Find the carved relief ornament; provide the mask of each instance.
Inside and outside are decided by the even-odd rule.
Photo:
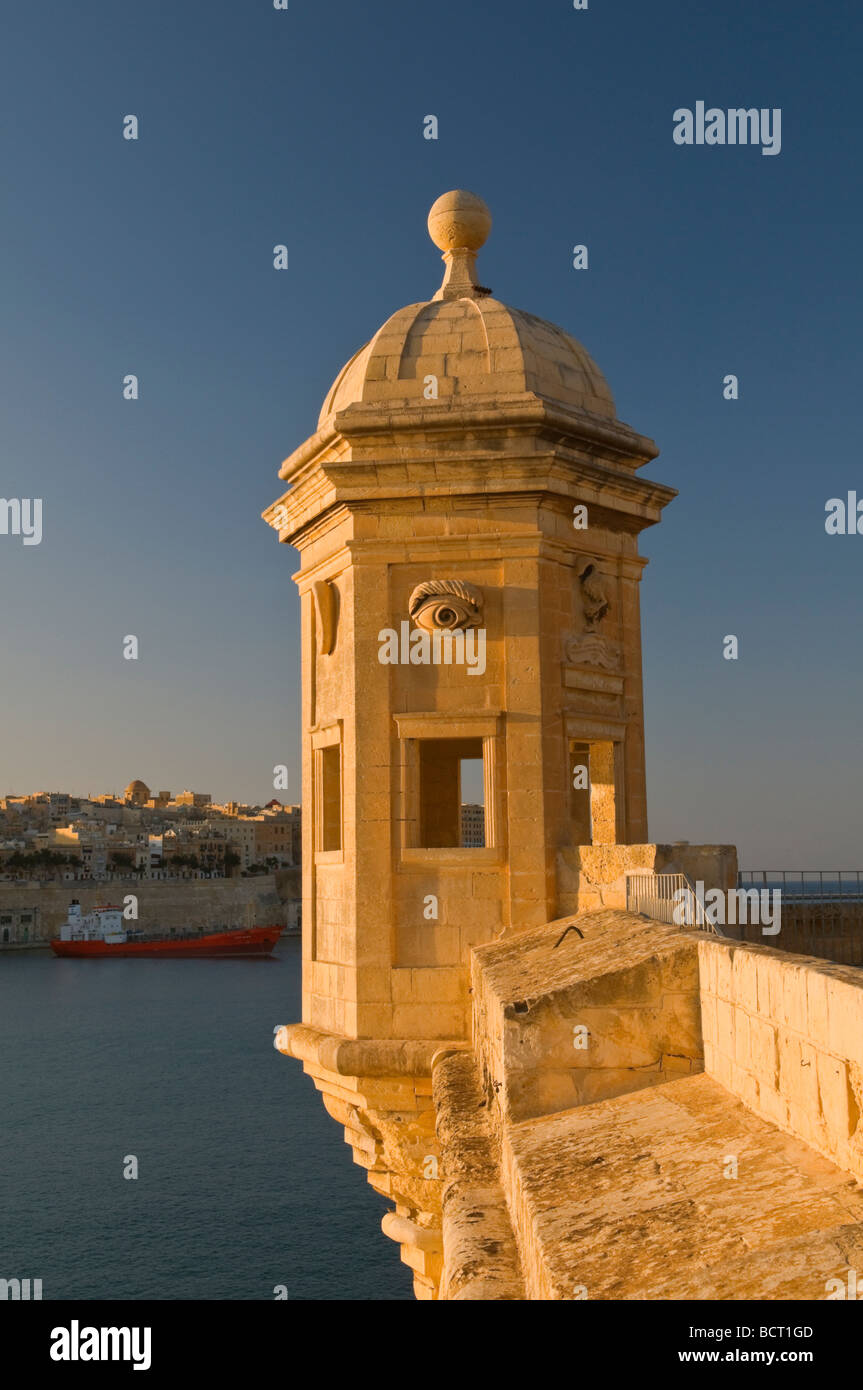
[[[479,627],[482,619],[484,601],[482,592],[478,587],[467,582],[454,579],[432,579],[424,582],[415,587],[410,596],[408,607],[410,616],[417,626],[427,631],[443,630],[454,631]]]

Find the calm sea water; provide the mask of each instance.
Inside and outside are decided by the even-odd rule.
[[[290,1300],[412,1299],[411,1274],[379,1227],[387,1204],[371,1189],[300,1063],[282,1057],[272,1047],[273,1027],[300,1018],[300,941],[283,939],[272,961],[62,961],[43,951],[0,953],[0,1278],[42,1278],[44,1299],[272,1299],[274,1286],[287,1285]],[[123,1178],[125,1155],[138,1156],[139,1179]]]

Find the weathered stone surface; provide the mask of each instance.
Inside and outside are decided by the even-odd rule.
[[[473,956],[474,1034],[480,1063],[506,1120],[513,1121],[657,1084],[684,1073],[700,1071],[703,1063],[699,1009],[697,944],[690,936],[632,914],[607,911],[558,920],[534,931],[516,933],[477,949]]]
[[[737,886],[737,854],[734,846],[724,845],[592,843],[559,850],[558,869],[560,884],[559,904],[561,912],[591,912],[605,908],[623,910],[626,906],[626,872],[638,870],[653,873],[685,873],[693,883],[702,881],[706,889],[719,888],[726,890]]]
[[[365,1077],[430,1076],[432,1058],[442,1045],[439,1041],[428,1041],[385,1039],[355,1039],[336,1036],[303,1024],[294,1024],[282,1029],[276,1039],[277,1050],[342,1075],[360,1075]]]
[[[517,1248],[499,1176],[499,1151],[496,1135],[488,1117],[489,1097],[482,1092],[476,1060],[471,1052],[441,1054],[434,1065],[434,1096],[437,1115],[437,1130],[445,1176],[442,1209],[445,1258],[440,1298],[451,1300],[521,1300],[524,1295]]]
[[[863,1089],[863,974],[858,970],[784,952],[764,945],[740,944],[704,937],[698,941],[706,1070],[772,1123],[795,1135],[863,1181]]]
[[[863,1195],[849,1175],[752,1114],[713,1079],[703,1075],[683,1079],[646,1091],[510,1126],[504,1133],[504,1180],[515,1215],[528,1298],[651,1299],[824,1299],[827,1279],[845,1274],[863,1252]],[[737,1177],[725,1176],[736,1160]]]

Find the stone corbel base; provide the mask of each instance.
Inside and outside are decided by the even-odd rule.
[[[400,1243],[402,1260],[413,1270],[415,1297],[425,1300],[437,1298],[442,1269],[441,1203],[443,1179],[432,1095],[432,1058],[442,1048],[459,1050],[464,1044],[456,1042],[344,1038],[301,1023],[279,1028],[274,1042],[277,1050],[300,1061],[320,1092],[328,1113],[342,1125],[355,1162],[366,1170],[370,1184],[395,1204],[395,1210],[386,1214],[382,1222],[383,1233]]]

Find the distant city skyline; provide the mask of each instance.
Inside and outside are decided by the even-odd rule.
[[[343,365],[396,309],[432,294],[442,271],[424,224],[439,193],[463,186],[484,197],[495,221],[481,260],[485,280],[504,301],[556,322],[582,342],[607,377],[622,419],[656,440],[662,454],[643,471],[680,492],[640,547],[650,561],[642,587],[649,838],[738,845],[742,867],[855,868],[863,861],[857,757],[863,666],[858,639],[863,538],[825,532],[825,504],[861,487],[855,407],[862,365],[857,304],[861,194],[852,166],[863,13],[833,11],[827,24],[802,0],[696,9],[681,3],[547,6],[532,14],[526,46],[524,5],[501,0],[493,16],[444,0],[429,14],[399,4],[241,7],[226,0],[159,1],[128,13],[96,0],[85,29],[75,10],[19,7],[7,18],[4,89],[13,118],[4,141],[6,185],[14,191],[5,218],[4,497],[40,501],[39,538],[0,533],[3,684],[0,784],[9,788],[118,787],[137,770],[154,786],[206,786],[217,800],[300,802],[297,558],[259,518],[278,492],[278,465],[314,428],[321,402]],[[707,108],[781,111],[781,150],[675,143],[675,112]],[[275,763],[289,767],[288,790],[270,791]],[[722,659],[726,635],[739,637],[739,660]],[[274,270],[274,246],[288,247],[288,270]],[[128,114],[139,118],[138,140],[122,138]],[[573,249],[589,248],[589,269],[574,269]],[[722,394],[728,373],[739,378],[739,399]],[[123,396],[129,374],[138,377],[138,399]],[[140,644],[134,660],[123,655],[129,634]]]
[[[113,796],[123,801],[123,790],[117,791],[106,787],[98,791],[91,788],[87,791],[74,790],[66,786],[40,786],[27,789],[12,789],[0,791],[0,800],[15,797],[24,797],[48,794],[68,795],[73,799],[92,799],[99,796]],[[199,788],[197,793],[209,795],[213,804],[225,805],[234,802],[241,804],[263,804],[274,799],[283,804],[299,804],[289,802],[275,793],[263,800],[259,798],[255,800],[233,796],[220,797],[207,793],[201,793]],[[159,787],[158,790],[169,790],[173,796],[193,793],[195,789],[189,786],[177,784],[177,790]],[[154,794],[158,784],[154,782],[152,790]]]

